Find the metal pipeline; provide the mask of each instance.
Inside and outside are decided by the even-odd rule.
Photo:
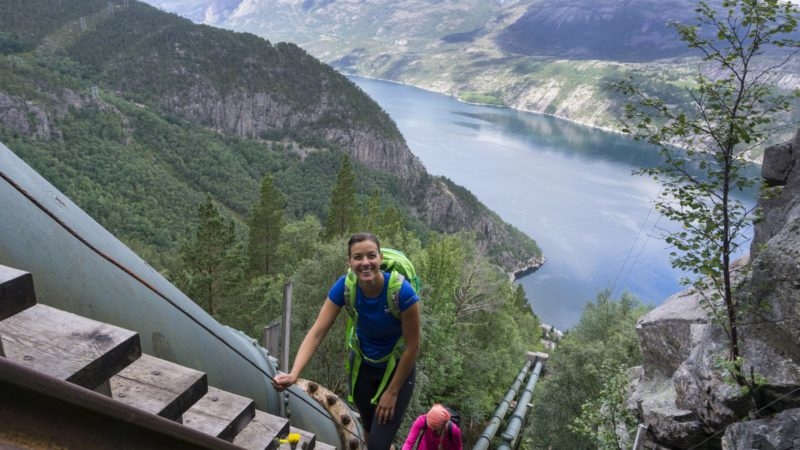
[[[498,450],[503,449],[511,449],[513,444],[516,440],[526,417],[533,390],[543,367],[543,361],[537,360],[535,364],[533,372],[530,377],[524,391],[523,391],[511,416],[505,431],[501,435],[503,442],[498,446]]]
[[[500,424],[505,416],[510,405],[514,399],[521,384],[528,374],[532,361],[528,359],[514,381],[503,399],[495,410],[489,423],[477,440],[473,446],[473,450],[487,450]]]
[[[32,273],[38,302],[77,314],[139,332],[143,352],[207,373],[210,385],[253,399],[260,410],[279,416],[280,395],[271,386],[270,381],[277,371],[271,356],[256,341],[237,331],[220,324],[143,260],[14,154],[0,142],[0,263]],[[338,426],[322,406],[294,385],[291,390],[292,425],[316,434],[318,440],[335,445],[340,441]]]

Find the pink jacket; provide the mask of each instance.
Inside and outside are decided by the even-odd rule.
[[[461,432],[458,426],[451,422],[447,424],[441,435],[428,428],[425,424],[426,415],[422,414],[414,422],[411,428],[404,444],[401,450],[414,450],[414,446],[420,433],[424,431],[423,435],[417,450],[439,450],[441,444],[441,450],[462,450]],[[447,427],[451,427],[449,432]]]

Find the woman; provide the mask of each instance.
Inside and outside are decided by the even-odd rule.
[[[407,280],[403,281],[398,294],[400,315],[399,319],[391,314],[387,299],[387,293],[390,277],[399,275],[380,270],[382,257],[378,238],[370,233],[356,233],[348,241],[348,266],[356,278],[355,308],[357,315],[355,327],[359,350],[363,358],[361,364],[355,366],[355,384],[352,394],[366,434],[368,450],[388,450],[393,442],[414,389],[416,371],[415,364],[419,350],[420,326],[419,298]],[[276,375],[273,380],[273,386],[280,391],[294,384],[331,327],[345,304],[345,275],[333,284],[314,324],[306,335],[299,348],[290,372]],[[373,362],[383,360],[397,350],[395,346],[402,337],[405,345],[382,393],[379,389],[387,371],[387,362]]]
[[[412,425],[407,438],[401,450],[462,450],[461,433],[460,428],[454,423],[450,421],[450,414],[448,410],[440,404],[434,404],[427,414],[420,415]]]

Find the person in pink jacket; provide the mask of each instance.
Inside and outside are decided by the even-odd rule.
[[[411,428],[404,444],[401,450],[462,450],[461,433],[460,428],[450,420],[450,414],[446,408],[440,404],[434,404],[427,414],[420,415],[414,422]]]

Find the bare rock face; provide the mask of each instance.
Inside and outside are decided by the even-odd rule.
[[[46,139],[50,137],[51,130],[48,117],[44,110],[32,103],[20,98],[10,96],[0,91],[0,123],[22,135],[29,136],[34,136],[41,139]]]
[[[711,320],[704,306],[702,293],[689,290],[674,295],[638,322],[637,331],[644,364],[633,379],[634,390],[629,399],[629,406],[648,427],[649,440],[657,447],[676,448],[728,448],[735,449],[770,448],[798,448],[798,425],[800,401],[800,166],[800,131],[791,142],[769,148],[765,155],[762,173],[767,183],[776,191],[769,197],[759,199],[759,206],[764,210],[764,220],[756,224],[754,241],[751,248],[752,264],[748,272],[737,266],[733,274],[738,286],[735,296],[743,315],[739,325],[743,373],[749,380],[757,382],[758,387],[751,396],[725,375],[724,364],[728,355],[729,338],[717,322]],[[725,429],[725,440],[718,437]]]
[[[368,130],[360,129],[354,126],[348,129],[326,128],[319,124],[326,114],[334,113],[332,106],[324,95],[319,104],[310,106],[302,110],[294,110],[286,104],[276,100],[270,93],[260,92],[235,92],[223,94],[218,92],[212,87],[199,83],[185,96],[168,99],[165,103],[168,107],[177,110],[187,119],[215,129],[247,138],[257,137],[262,133],[269,130],[312,129],[343,148],[355,159],[372,168],[389,171],[404,179],[417,178],[425,171],[423,164],[410,150],[402,139],[389,139],[383,138]]]
[[[790,409],[777,414],[772,418],[733,424],[727,428],[722,441],[722,449],[727,450],[749,450],[757,448],[764,449],[795,449],[800,448],[800,409]]]
[[[404,179],[418,179],[426,170],[418,157],[411,152],[404,142],[391,140],[379,139],[372,134],[357,129],[346,132],[328,129],[326,133],[326,138],[338,143],[349,150],[354,158],[369,167],[394,173]]]
[[[691,410],[682,409],[676,405],[676,390],[671,378],[658,372],[647,376],[642,365],[633,369],[633,375],[635,389],[628,400],[628,408],[637,413],[643,423],[647,424],[650,435],[657,442],[664,446],[679,448],[689,442],[700,442],[705,438],[706,433],[703,425]]]
[[[719,430],[747,416],[750,411],[767,407],[765,414],[776,410],[775,402],[781,403],[781,406],[795,404],[800,407],[800,395],[785,395],[800,386],[800,367],[793,361],[781,355],[775,348],[760,340],[746,327],[742,327],[743,335],[741,350],[744,361],[743,371],[747,377],[756,377],[761,385],[754,397],[750,397],[731,379],[724,376],[719,364],[726,359],[728,351],[728,339],[718,326],[706,326],[702,331],[700,337],[702,344],[695,347],[690,356],[673,374],[672,379],[676,392],[676,405],[680,407],[694,412],[695,417],[709,430]]]
[[[751,254],[755,257],[760,251],[762,246],[778,233],[791,218],[800,217],[800,168],[797,167],[800,162],[800,129],[791,141],[765,149],[762,166],[762,176],[772,195],[759,197],[758,206],[763,214],[763,220],[754,228],[754,237],[751,247]]]

